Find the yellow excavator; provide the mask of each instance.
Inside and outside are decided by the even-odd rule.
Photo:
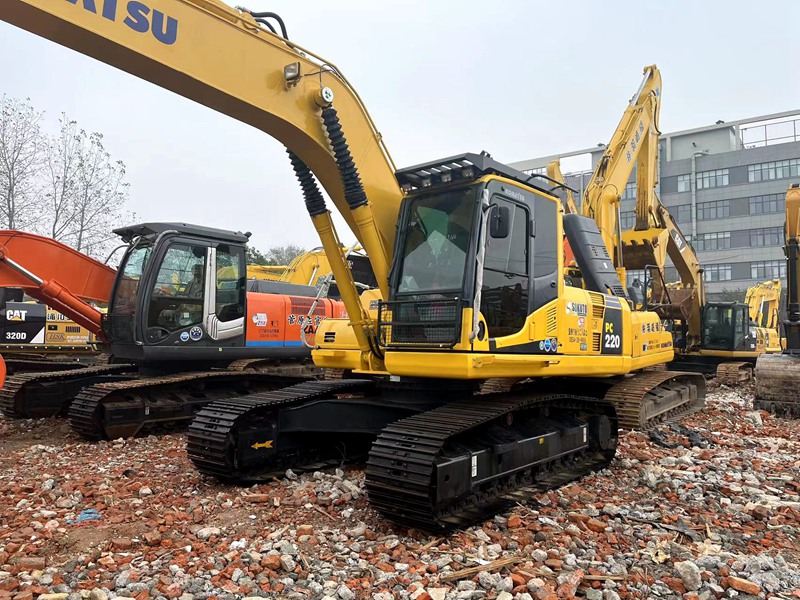
[[[12,287],[0,287],[0,351],[5,362],[8,375],[27,372],[77,368],[86,363],[93,363],[101,359],[94,335],[87,329],[63,314],[50,307],[26,297],[23,289]]]
[[[297,256],[287,266],[247,265],[247,279],[260,279],[271,280],[302,285],[317,286],[322,278],[327,278],[331,273],[330,263],[323,248],[314,248]],[[363,289],[370,289],[378,286],[371,269],[368,258],[361,247],[357,244],[347,248],[342,248],[353,276],[359,287]],[[331,286],[327,291],[327,297],[340,298],[335,282],[331,282]]]
[[[625,286],[627,269],[642,270],[646,276],[642,286],[627,289],[633,306],[653,310],[666,322],[673,335],[676,352],[674,359],[668,361],[668,368],[716,375],[721,381],[731,383],[750,378],[757,357],[763,352],[778,351],[777,336],[751,325],[749,305],[742,303],[706,302],[702,276],[702,266],[674,220],[657,196],[659,136],[658,124],[662,84],[660,71],[653,65],[645,68],[643,82],[631,100],[586,189],[581,211],[596,222],[610,254],[621,283]],[[619,199],[635,167],[637,194],[633,229],[621,232],[619,216]],[[668,256],[679,273],[680,285],[670,285],[663,279]],[[567,201],[566,211],[575,207]],[[553,165],[551,172],[557,175],[558,171]]]
[[[290,40],[284,23],[276,14],[235,9],[215,0],[152,0],[148,2],[8,0],[0,4],[0,19],[94,57],[261,129],[286,145],[310,215],[347,308],[348,320],[323,320],[316,336],[315,364],[334,370],[338,377],[214,402],[198,413],[188,431],[188,455],[201,472],[229,480],[257,480],[281,472],[366,456],[366,486],[372,506],[393,521],[439,531],[479,520],[536,490],[547,489],[609,465],[615,453],[620,420],[646,427],[701,406],[706,386],[701,375],[645,370],[673,359],[673,340],[655,312],[632,311],[611,259],[619,250],[608,242],[612,233],[582,215],[564,215],[550,178],[523,174],[481,153],[465,153],[397,170],[360,97],[336,66]],[[322,184],[369,257],[381,296],[362,303],[317,180]],[[563,233],[573,249],[584,287],[564,285]],[[637,155],[641,132],[630,131],[615,145],[614,158]],[[600,180],[596,185],[600,199],[617,193]]]
[[[747,290],[745,300],[749,307],[750,321],[755,324],[755,329],[757,336],[757,348],[763,352],[773,353],[782,352],[782,339],[780,333],[780,303],[782,288],[780,278],[758,283]]]
[[[763,355],[758,358],[755,369],[756,383],[754,406],[758,409],[764,409],[774,414],[800,419],[800,328],[800,239],[800,184],[794,183],[787,191],[785,209],[786,213],[784,253],[787,261],[786,319],[782,322],[785,347],[780,354]]]

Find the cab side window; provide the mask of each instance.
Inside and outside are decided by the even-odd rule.
[[[493,238],[488,235],[484,265],[481,310],[487,322],[489,336],[493,338],[505,336],[518,332],[524,325],[528,312],[529,285],[528,260],[529,221],[528,210],[524,207],[498,197],[494,197],[491,204],[508,207],[510,220],[509,235],[504,238]]]
[[[226,322],[241,318],[244,314],[245,287],[246,281],[246,270],[244,248],[220,244],[216,251],[217,273],[215,299],[215,313],[220,321]]]

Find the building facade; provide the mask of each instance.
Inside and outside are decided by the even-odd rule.
[[[743,296],[745,290],[756,282],[780,278],[785,288],[786,262],[782,252],[786,191],[790,183],[800,183],[800,110],[762,116],[661,135],[658,194],[695,250],[704,269],[708,300],[728,300]],[[556,158],[564,159],[590,154],[594,168],[605,150],[602,145],[594,148],[517,162],[510,166],[531,173],[544,173],[547,163]],[[635,172],[621,196],[620,214],[622,230],[633,228],[636,191]],[[592,174],[589,170],[565,174],[567,184],[582,193]],[[678,278],[674,268],[667,268],[667,279],[672,282]]]

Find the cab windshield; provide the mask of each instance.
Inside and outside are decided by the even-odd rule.
[[[411,201],[401,254],[398,293],[459,291],[463,289],[466,261],[475,213],[478,185],[465,188],[419,197]]]
[[[145,266],[152,249],[151,245],[140,245],[133,249],[126,257],[123,264],[120,268],[121,274],[116,288],[111,310],[111,314],[119,316],[133,316],[136,312],[138,291]]]
[[[742,349],[744,340],[748,332],[749,320],[747,305],[719,305],[711,304],[706,306],[703,331],[704,347],[708,349],[731,350]]]

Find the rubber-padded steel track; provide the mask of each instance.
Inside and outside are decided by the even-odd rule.
[[[8,357],[4,356],[3,359],[6,365],[7,372],[14,375],[35,372],[53,372],[74,370],[86,367],[88,363],[68,360],[54,360],[43,358],[26,358]]]
[[[69,416],[71,427],[83,437],[90,440],[109,439],[134,436],[144,428],[156,424],[174,429],[192,419],[201,408],[219,397],[242,396],[295,383],[303,378],[279,375],[274,372],[248,371],[212,371],[195,373],[183,373],[158,377],[144,377],[133,380],[94,384],[81,390],[70,405]]]
[[[617,428],[613,405],[591,397],[580,397],[564,394],[515,393],[483,394],[408,417],[386,427],[371,447],[366,470],[366,486],[371,505],[388,518],[403,525],[431,531],[440,531],[462,526],[490,517],[509,503],[523,498],[528,494],[562,484],[608,466],[616,452]],[[473,484],[466,495],[437,507],[437,460],[441,458],[448,444],[458,444],[458,437],[474,437],[477,430],[489,423],[529,409],[548,409],[554,412],[579,412],[608,417],[607,442],[604,449],[590,441],[579,450],[550,456],[507,473],[502,473],[478,486]]]
[[[219,400],[208,405],[196,415],[187,431],[187,449],[189,457],[200,472],[225,480],[257,480],[291,468],[297,470],[324,462],[328,459],[320,455],[322,451],[333,452],[332,448],[321,449],[308,447],[302,457],[295,454],[289,457],[267,452],[268,445],[262,446],[264,452],[259,453],[257,448],[252,448],[254,461],[241,461],[242,453],[251,449],[238,446],[242,432],[260,419],[271,416],[278,408],[287,408],[342,393],[366,392],[375,388],[371,380],[348,379],[303,382],[286,388],[255,394],[246,398]]]
[[[755,391],[754,408],[767,411],[777,416],[792,418],[800,418],[800,355],[780,354],[762,354],[757,361],[755,371]]]
[[[677,420],[702,409],[705,403],[706,383],[703,375],[695,373],[667,371],[645,371],[625,378],[606,392],[605,399],[616,407],[620,428],[646,430],[656,425]]]
[[[136,368],[131,365],[100,365],[71,370],[20,374],[8,377],[0,393],[0,409],[5,416],[11,418],[36,418],[56,416],[64,410],[72,398],[75,386],[79,386],[83,382],[109,375],[119,375],[131,372]]]
[[[717,365],[716,378],[720,384],[733,385],[750,381],[753,379],[753,371],[754,365],[750,362],[725,362]]]

